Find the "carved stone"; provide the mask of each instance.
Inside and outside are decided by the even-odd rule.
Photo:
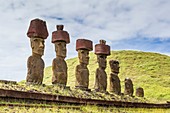
[[[125,87],[124,94],[126,95],[133,96],[133,92],[134,92],[132,80],[130,78],[126,78],[125,81]]]
[[[33,55],[29,57],[27,61],[27,67],[28,69],[27,76],[26,80],[27,84],[42,84],[44,73],[44,62],[42,58],[41,57],[44,53],[44,39],[36,38],[31,38],[30,41],[31,39],[32,54]]]
[[[140,97],[144,97],[144,92],[143,88],[139,87],[137,88],[136,89],[136,96]]]
[[[45,40],[48,36],[48,32],[47,30],[45,21],[43,21],[39,19],[36,19],[31,21],[29,29],[27,35],[30,39],[32,51],[32,56],[29,57],[27,61],[27,68],[28,68],[26,80],[26,84],[42,84],[44,73],[44,62],[42,58],[41,58],[44,53],[44,46],[45,48],[44,42],[44,38]]]
[[[54,60],[53,58],[52,67],[52,73],[53,71],[52,80],[52,84],[56,84],[62,86],[66,86],[67,82],[67,65],[65,60],[67,51],[66,46],[66,44],[70,43],[69,34],[65,31],[63,31],[63,27],[65,26],[62,25],[57,25],[57,31],[54,31],[52,34],[52,43],[56,44],[55,45],[56,58]]]
[[[119,62],[115,60],[110,60],[109,62],[111,70],[110,79],[110,92],[112,92],[118,95],[122,94],[121,93],[121,89],[120,80],[118,76],[120,66],[119,68]]]
[[[96,91],[105,92],[107,87],[107,75],[105,71],[106,65],[106,57],[108,56],[104,55],[97,55],[97,61],[99,65],[99,68],[97,68],[96,73],[95,77],[96,75],[95,88]]]
[[[84,39],[78,39],[76,42],[76,49],[78,52],[78,56],[80,64],[76,66],[76,74],[75,72],[76,78],[75,87],[83,90],[88,90],[89,82],[89,71],[87,67],[87,66],[89,63],[89,50],[90,52],[93,48],[92,49],[93,45],[92,47],[92,41]]]
[[[106,67],[106,63],[107,63],[106,59],[109,54],[110,56],[110,46],[104,44],[107,42],[103,40],[100,40],[100,44],[95,45],[95,53],[97,56],[97,61],[99,66],[100,67],[96,69],[95,85],[94,87],[96,91],[102,92],[106,92],[107,84],[107,75],[105,71]]]

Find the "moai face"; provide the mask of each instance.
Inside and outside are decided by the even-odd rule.
[[[110,67],[112,72],[117,73],[119,73],[119,67],[120,69],[119,64],[119,62],[115,60],[111,60],[109,61]]]
[[[64,42],[60,41],[62,42],[55,42],[55,47],[56,55],[64,58],[66,57],[66,51],[67,53],[66,46],[66,42],[62,41]]]
[[[30,38],[31,43],[32,53],[35,54],[42,56],[44,54],[44,50],[45,46],[44,43],[44,39],[38,38]]]
[[[87,50],[78,50],[78,55],[79,61],[80,63],[88,65],[89,63],[89,51]]]
[[[106,66],[106,62],[107,64],[106,60],[107,56],[105,55],[97,55],[97,61],[99,65],[99,67],[104,68],[105,70]]]

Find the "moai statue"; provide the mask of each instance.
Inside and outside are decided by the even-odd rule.
[[[124,82],[125,82],[125,87],[124,94],[126,95],[133,96],[133,92],[134,92],[132,80],[130,78],[126,78]]]
[[[119,62],[116,60],[110,60],[109,62],[111,70],[110,79],[110,92],[112,92],[118,95],[122,94],[121,93],[121,89],[120,80],[118,76],[120,66],[119,68]]]
[[[76,42],[76,51],[78,51],[78,55],[79,61],[80,64],[76,66],[76,71],[75,76],[76,74],[76,80],[75,87],[79,89],[89,91],[88,87],[89,85],[89,71],[87,67],[87,66],[89,63],[89,51],[92,51],[93,49],[92,41],[85,39],[78,39]]]
[[[65,60],[64,60],[66,57],[67,48],[66,50],[66,44],[70,43],[70,40],[69,35],[67,31],[63,31],[63,27],[65,26],[61,25],[57,25],[56,28],[57,26],[57,31],[54,31],[52,34],[52,44],[53,42],[55,46],[56,58],[53,59],[52,66],[52,73],[53,71],[52,80],[52,84],[56,84],[60,86],[64,86],[65,87],[67,83],[67,65]]]
[[[137,88],[136,89],[136,96],[140,97],[144,97],[144,92],[143,88],[139,87]]]
[[[95,74],[96,78],[95,76],[95,87],[94,87],[96,91],[102,92],[106,92],[107,84],[107,75],[105,71],[107,62],[106,59],[109,54],[110,56],[110,46],[106,45],[106,41],[104,40],[100,40],[100,44],[96,44],[95,47],[95,53],[97,56],[97,61],[99,66],[100,67],[96,69],[96,74],[95,72],[96,76]]]
[[[48,30],[47,32],[46,22],[42,20],[39,19],[35,19],[31,21],[27,34],[28,37],[30,38],[32,51],[32,56],[29,57],[27,61],[27,65],[28,71],[27,73],[26,84],[42,84],[44,73],[44,62],[42,58],[41,58],[44,53],[44,47],[45,49],[44,41],[48,36]]]

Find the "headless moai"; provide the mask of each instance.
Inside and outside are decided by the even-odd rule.
[[[143,88],[139,87],[137,88],[136,89],[136,96],[140,97],[144,97],[144,92]]]
[[[133,92],[134,92],[132,80],[130,78],[126,78],[124,82],[125,82],[125,87],[124,94],[126,95],[133,96]]]
[[[106,45],[106,41],[102,40],[100,40],[100,44],[96,44],[95,47],[95,53],[97,56],[97,61],[99,66],[100,67],[96,69],[95,81],[95,85],[94,87],[96,91],[102,92],[106,92],[107,84],[107,75],[105,71],[107,62],[106,59],[109,54],[110,56],[110,46]]]
[[[42,58],[41,58],[44,53],[44,49],[45,45],[44,44],[44,40],[48,37],[48,33],[46,25],[46,22],[42,20],[38,19],[35,19],[31,21],[27,34],[27,35],[30,39],[32,51],[32,56],[29,57],[27,61],[27,65],[28,71],[27,73],[26,84],[42,84],[44,73],[44,62]]]
[[[57,31],[54,31],[52,34],[52,44],[53,42],[55,46],[56,58],[53,59],[52,66],[52,73],[53,71],[52,80],[52,84],[58,84],[56,85],[66,86],[67,82],[67,65],[65,60],[64,60],[66,57],[67,48],[66,50],[66,44],[70,43],[70,40],[69,35],[67,31],[63,31],[63,27],[65,26],[61,25],[57,25]]]
[[[109,62],[111,70],[110,79],[110,92],[112,92],[118,95],[122,94],[121,93],[121,89],[120,80],[118,76],[120,66],[119,68],[119,62],[116,60],[110,60]]]
[[[80,64],[76,66],[76,71],[75,76],[76,74],[76,80],[75,87],[82,90],[90,90],[88,89],[89,83],[89,71],[87,67],[87,66],[89,63],[89,51],[92,51],[93,49],[92,41],[85,39],[78,39],[76,42],[76,50],[78,51],[78,55],[79,61]]]

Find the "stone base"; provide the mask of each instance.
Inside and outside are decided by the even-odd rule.
[[[55,85],[62,89],[71,90],[70,87],[71,86],[67,86],[63,84],[52,84]]]
[[[65,86],[64,89],[68,90],[72,90],[70,88],[70,86]]]
[[[43,84],[40,84],[32,82],[26,82],[25,84],[29,86],[30,85],[32,85],[39,86]]]
[[[15,81],[1,80],[0,79],[0,83],[9,84],[17,84],[17,82]]]
[[[100,91],[99,89],[95,89],[94,92],[98,92],[108,94],[110,93],[107,91]]]
[[[75,89],[79,89],[83,91],[86,91],[91,92],[91,89],[85,88],[87,87],[75,86]]]

